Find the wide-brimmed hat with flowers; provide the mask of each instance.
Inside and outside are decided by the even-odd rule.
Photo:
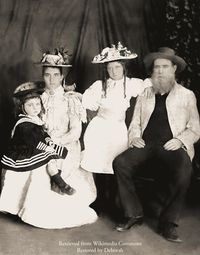
[[[187,64],[186,63],[184,59],[176,55],[174,50],[170,48],[166,47],[162,47],[158,49],[158,52],[153,52],[148,54],[144,59],[144,63],[147,70],[149,70],[152,66],[155,60],[160,58],[161,59],[166,59],[171,60],[176,66],[177,64],[177,68],[176,72],[180,72],[184,70]]]
[[[103,63],[120,60],[128,60],[133,59],[137,57],[137,54],[135,53],[133,53],[121,44],[119,41],[116,47],[114,44],[110,47],[112,48],[107,47],[103,49],[101,53],[97,55],[93,58],[92,63],[96,64]]]
[[[44,91],[44,86],[43,82],[37,81],[33,82],[29,81],[30,82],[26,82],[19,85],[15,90],[13,94],[13,96],[17,98],[21,98],[25,97],[29,94],[35,94],[35,96],[40,96]]]
[[[61,48],[55,48],[53,51],[49,50],[44,53],[43,54],[41,61],[38,63],[36,64],[39,64],[43,66],[52,67],[70,67],[73,65],[69,64],[69,62],[70,54],[69,56],[68,51],[65,51],[63,47],[59,47]]]

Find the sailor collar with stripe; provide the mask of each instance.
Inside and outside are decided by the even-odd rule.
[[[27,122],[25,121],[30,122],[36,124],[41,126],[41,125],[45,124],[44,123],[40,118],[39,116],[32,116],[24,114],[19,114],[19,118],[21,118],[17,121],[23,122]]]

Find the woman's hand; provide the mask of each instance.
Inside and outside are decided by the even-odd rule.
[[[150,98],[154,95],[153,88],[151,87],[146,87],[143,93],[142,92],[142,96],[144,96],[146,98]]]

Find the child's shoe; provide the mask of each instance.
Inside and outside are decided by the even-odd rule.
[[[60,171],[56,174],[52,176],[51,177],[51,186],[52,190],[60,194],[64,194],[73,195],[76,191],[76,190],[66,183],[63,179],[60,174],[61,174],[61,170],[58,170]]]

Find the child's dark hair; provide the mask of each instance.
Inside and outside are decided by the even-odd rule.
[[[17,118],[19,114],[26,114],[24,110],[24,106],[25,102],[26,102],[31,99],[35,98],[39,98],[41,103],[41,112],[39,113],[39,117],[41,117],[42,113],[43,115],[45,111],[40,95],[38,93],[34,92],[31,92],[27,94],[27,95],[19,97],[15,97],[14,95],[13,100],[15,108],[14,111],[15,118]]]

